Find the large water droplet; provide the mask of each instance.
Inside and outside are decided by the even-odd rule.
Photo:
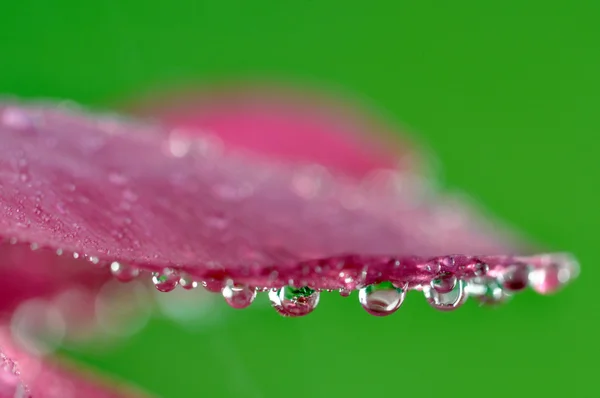
[[[115,278],[121,282],[129,282],[135,279],[139,275],[140,271],[136,266],[130,265],[126,263],[118,262],[115,261],[111,263],[110,268],[112,274]]]
[[[271,301],[273,307],[283,316],[303,316],[312,312],[317,306],[319,301],[320,293],[308,287],[296,288],[289,286],[287,286],[280,289],[269,292],[269,298]]]
[[[505,302],[511,297],[502,287],[499,281],[490,277],[477,277],[470,280],[466,288],[470,296],[474,296],[482,305],[497,305]]]
[[[154,272],[152,277],[152,281],[155,287],[158,291],[165,292],[169,292],[173,290],[178,285],[180,277],[176,271],[170,268],[166,268],[161,272]]]
[[[455,287],[457,282],[457,278],[454,274],[447,272],[441,272],[436,275],[436,277],[431,280],[430,283],[431,288],[436,290],[439,293],[448,293],[452,291]]]
[[[254,300],[256,296],[256,290],[248,286],[230,282],[222,289],[222,294],[228,304],[232,307],[238,309],[242,309],[248,307]]]
[[[377,285],[370,285],[361,289],[359,293],[359,300],[364,309],[371,315],[380,316],[386,316],[392,314],[400,307],[404,300],[406,292],[406,286],[403,288],[394,287],[391,282],[384,282]]]
[[[468,296],[465,287],[465,281],[458,279],[455,286],[450,292],[444,293],[438,291],[430,286],[424,286],[423,291],[428,302],[431,306],[439,310],[444,311],[454,310],[464,304]]]
[[[509,291],[515,292],[520,291],[524,289],[528,286],[529,278],[529,268],[526,264],[522,263],[518,263],[509,267],[505,270],[501,276],[502,286]]]

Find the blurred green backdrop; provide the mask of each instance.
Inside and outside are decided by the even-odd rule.
[[[217,307],[225,321],[211,322],[199,330],[189,331],[166,319],[156,319],[142,332],[114,349],[100,353],[85,349],[73,354],[91,365],[116,374],[164,397],[220,396],[270,397],[280,395],[346,396],[419,395],[470,396],[592,396],[599,366],[598,289],[599,269],[594,259],[599,222],[600,44],[600,1],[394,1],[382,6],[375,2],[228,0],[197,1],[115,0],[94,2],[25,0],[0,3],[0,93],[29,97],[67,98],[92,106],[109,107],[124,98],[169,84],[202,83],[234,77],[268,77],[323,85],[362,97],[405,125],[436,152],[442,164],[445,186],[463,188],[493,211],[551,248],[575,252],[584,266],[579,280],[557,296],[543,297],[527,292],[505,307],[488,311],[470,303],[455,313],[437,313],[417,295],[409,295],[403,309],[387,319],[375,319],[362,310],[356,300],[325,296],[316,312],[305,319],[282,319],[262,301],[246,312]]]

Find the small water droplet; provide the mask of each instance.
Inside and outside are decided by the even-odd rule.
[[[445,272],[441,272],[436,275],[436,277],[431,280],[430,283],[431,288],[436,290],[439,293],[447,293],[452,291],[455,287],[457,282],[457,278],[453,273]]]
[[[178,285],[180,277],[176,271],[170,268],[166,268],[161,272],[154,272],[152,277],[152,281],[156,289],[162,292],[169,292],[173,290]]]
[[[287,286],[280,289],[276,289],[269,292],[269,298],[271,301],[272,305],[281,315],[294,317],[307,315],[315,309],[319,301],[320,293],[307,287],[297,288]]]
[[[406,288],[398,288],[389,282],[385,282],[375,285],[370,285],[359,290],[359,300],[363,308],[370,314],[376,316],[386,316],[392,314],[400,307],[404,300],[406,292]]]
[[[349,297],[351,294],[352,290],[344,288],[340,288],[339,290],[339,294],[343,297]],[[332,290],[330,289],[326,290],[329,292]]]
[[[234,283],[230,280],[225,286],[222,291],[223,296],[228,304],[232,307],[238,309],[242,309],[248,307],[254,300],[256,296],[256,291],[254,288],[244,285]]]
[[[140,271],[137,267],[124,263],[115,261],[111,263],[110,268],[112,274],[115,278],[121,282],[129,282],[135,279],[139,275]]]
[[[455,286],[450,292],[444,293],[439,292],[435,289],[427,285],[423,287],[424,294],[429,304],[438,310],[445,311],[453,310],[461,306],[466,300],[468,296],[465,287],[465,281],[458,279]]]
[[[467,290],[470,296],[475,297],[477,301],[484,305],[497,305],[505,302],[511,297],[502,287],[499,281],[490,277],[477,277],[470,280],[467,285]]]
[[[190,290],[194,289],[198,286],[198,282],[193,279],[189,274],[185,273],[181,273],[179,281],[179,283],[182,288],[186,290]]]
[[[529,268],[526,264],[522,263],[518,263],[511,266],[505,270],[501,276],[502,286],[509,291],[515,292],[520,291],[524,289],[528,286],[529,278]]]

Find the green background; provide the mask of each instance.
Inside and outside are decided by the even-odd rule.
[[[553,249],[573,251],[579,258],[583,267],[581,278],[557,296],[541,297],[527,291],[502,309],[482,309],[471,303],[453,313],[436,313],[417,295],[409,295],[403,308],[390,318],[378,319],[363,311],[356,300],[324,295],[316,312],[305,319],[282,319],[262,301],[255,308],[238,312],[219,305],[220,319],[192,332],[167,319],[154,319],[142,333],[103,353],[83,349],[72,355],[165,397],[202,396],[239,396],[252,397],[286,395],[337,396],[429,395],[446,396],[592,396],[597,394],[599,282],[597,229],[600,222],[598,149],[600,126],[600,1],[396,1],[383,6],[372,2],[330,1],[179,1],[81,1],[3,0],[0,4],[0,92],[25,97],[69,98],[87,105],[109,107],[124,98],[170,84],[205,83],[235,77],[265,77],[321,85],[365,99],[410,130],[439,156],[445,186],[464,189],[494,212]]]

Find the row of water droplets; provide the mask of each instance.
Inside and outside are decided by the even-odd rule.
[[[469,296],[475,297],[482,305],[495,305],[505,302],[515,293],[521,291],[530,286],[539,293],[544,294],[554,293],[577,275],[578,269],[571,263],[555,263],[543,268],[536,268],[524,263],[515,263],[494,276],[489,275],[489,266],[484,263],[478,263],[474,270],[474,275],[467,279],[462,279],[450,272],[440,271],[433,275],[429,283],[409,287],[408,283],[385,282],[363,286],[356,282],[360,304],[369,314],[377,316],[387,316],[398,310],[404,301],[407,291],[411,289],[422,291],[427,301],[433,308],[443,311],[448,311],[456,309],[464,304]],[[231,307],[239,309],[248,307],[254,300],[258,292],[267,292],[273,307],[283,316],[300,316],[307,315],[315,309],[319,302],[321,290],[305,286],[301,287],[289,286],[278,288],[269,288],[253,287],[236,283],[232,280],[208,280],[198,283],[186,273],[179,273],[169,267],[161,272],[154,272],[151,277],[154,285],[160,292],[170,292],[179,285],[184,289],[191,290],[201,285],[211,292],[220,292]],[[126,282],[138,276],[140,271],[137,267],[114,261],[110,266],[111,271],[118,280]],[[349,296],[352,290],[342,288],[338,290],[343,297]]]
[[[431,276],[426,283],[413,284],[385,281],[373,284],[362,283],[366,274],[366,269],[358,277],[354,277],[345,269],[340,270],[338,276],[347,286],[338,290],[341,296],[348,297],[354,290],[358,291],[359,302],[368,313],[377,316],[385,316],[394,313],[402,304],[408,290],[422,291],[427,301],[432,307],[442,311],[454,310],[464,304],[469,296],[474,297],[483,305],[493,305],[505,302],[515,293],[523,290],[529,286],[541,294],[550,294],[557,291],[579,274],[579,265],[571,256],[554,258],[550,255],[544,266],[535,267],[524,262],[516,262],[499,270],[490,271],[490,267],[484,262],[474,263],[469,278],[460,278],[454,273],[443,270],[440,262],[434,262],[427,265],[426,269]],[[186,272],[167,267],[161,271],[151,273],[151,279],[154,286],[159,292],[170,292],[179,286],[186,290],[197,289],[200,285],[210,292],[222,294],[227,304],[233,308],[240,309],[250,306],[259,292],[267,292],[273,307],[283,316],[303,316],[313,311],[318,304],[322,289],[306,286],[295,287],[292,280],[288,286],[278,288],[256,287],[239,283],[227,278],[212,278],[199,281]],[[74,251],[71,255],[76,259],[86,260],[96,266],[102,267],[107,266],[115,279],[121,282],[130,282],[147,272],[137,265],[116,261],[104,262],[95,256],[82,255]],[[29,245],[32,250],[39,250],[39,245],[33,243]],[[64,256],[63,250],[57,249],[56,254]],[[18,239],[10,239],[9,243],[16,244]],[[324,289],[329,292],[334,289]]]

